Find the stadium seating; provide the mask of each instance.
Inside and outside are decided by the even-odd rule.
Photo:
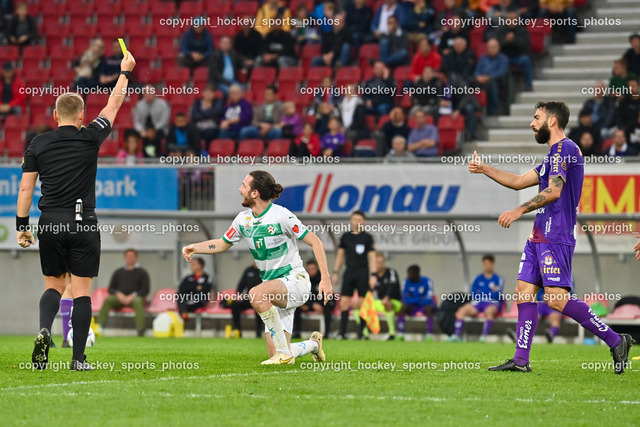
[[[154,295],[150,304],[146,310],[148,313],[157,314],[167,311],[177,311],[177,306],[175,297],[176,293],[175,289],[169,288],[165,288],[157,291]]]
[[[236,145],[234,141],[230,139],[216,139],[211,142],[209,147],[208,154],[212,157],[222,156],[226,157],[231,156],[235,153]]]
[[[239,156],[254,157],[258,157],[263,155],[265,150],[265,145],[263,140],[257,139],[247,139],[240,142],[238,148],[237,153]]]
[[[633,304],[624,304],[615,309],[613,312],[607,315],[607,320],[621,320],[636,319],[640,319],[640,306]]]
[[[97,314],[101,309],[105,299],[109,296],[108,288],[97,288],[91,293],[92,313]]]
[[[266,155],[273,157],[283,157],[288,156],[291,143],[290,139],[274,139],[268,143]]]

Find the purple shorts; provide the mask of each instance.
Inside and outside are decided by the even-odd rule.
[[[421,313],[426,314],[425,312],[425,308],[427,307],[431,307],[435,310],[437,309],[437,305],[432,301],[431,302],[425,305],[417,304],[405,304],[405,307],[409,309],[408,315],[413,316],[417,314],[417,313]]]
[[[521,259],[518,275],[518,279],[540,287],[551,286],[571,288],[572,286],[571,273],[572,259],[574,247],[569,245],[545,243],[527,241]]]
[[[477,313],[483,313],[487,308],[491,306],[495,306],[500,314],[502,306],[503,305],[499,302],[495,301],[481,301],[475,300],[471,302],[472,306],[479,312]]]
[[[552,313],[557,312],[549,307],[549,306],[546,302],[538,301],[537,303],[538,313],[541,318],[543,318],[547,316]]]

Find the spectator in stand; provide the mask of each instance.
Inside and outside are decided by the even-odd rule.
[[[379,59],[390,67],[394,67],[407,64],[409,57],[409,38],[407,34],[403,32],[398,23],[398,18],[393,15],[388,18],[388,23],[387,25],[388,31],[385,35],[381,36],[380,42]]]
[[[34,18],[29,15],[28,6],[27,2],[20,2],[16,5],[15,14],[11,20],[8,31],[8,37],[10,44],[21,47],[31,44],[36,44],[38,37],[36,24]]]
[[[507,56],[510,66],[519,68],[523,74],[525,82],[525,91],[532,91],[533,69],[530,54],[530,38],[528,30],[523,26],[518,24],[518,13],[514,11],[508,13],[507,17],[508,21],[508,25],[504,25],[497,29],[497,37],[500,42],[500,49],[503,54]]]
[[[392,140],[392,147],[385,157],[385,162],[390,163],[414,161],[416,160],[416,155],[406,149],[407,143],[406,139],[400,135],[396,135]]]
[[[397,328],[400,337],[404,336],[405,318],[408,315],[412,316],[419,312],[423,312],[427,316],[426,333],[425,341],[432,341],[433,326],[437,307],[436,301],[434,299],[434,287],[431,279],[420,274],[420,267],[417,265],[412,265],[408,267],[407,274],[403,289],[403,306],[398,317]]]
[[[239,54],[242,61],[245,72],[253,68],[255,61],[262,55],[263,41],[261,34],[252,27],[250,23],[251,17],[245,16],[243,20],[243,25],[240,31],[236,35],[234,39],[234,50]]]
[[[390,73],[388,69],[382,61],[376,61],[373,66],[373,75],[365,84],[365,91],[363,97],[366,109],[366,114],[372,114],[380,116],[385,115],[390,111],[393,105],[394,101],[393,91],[396,87],[396,82],[390,77]]]
[[[338,108],[346,139],[354,143],[369,136],[369,130],[366,122],[364,100],[358,95],[358,89],[356,84],[347,85],[348,93],[339,104]]]
[[[205,26],[205,21],[203,18],[197,17],[193,19],[193,26],[187,30],[182,37],[178,59],[179,64],[192,70],[201,66],[210,66],[212,56],[215,49],[213,37],[209,31]]]
[[[326,157],[336,156],[341,157],[343,154],[344,145],[346,141],[344,133],[341,130],[341,125],[339,119],[336,117],[330,117],[328,124],[328,132],[321,138],[321,146],[322,154]]]
[[[300,24],[292,27],[291,33],[300,52],[306,43],[317,43],[321,41],[321,37],[316,27],[311,25],[304,25]],[[301,2],[296,9],[296,22],[303,23],[308,22],[309,16],[308,10],[305,4]]]
[[[350,62],[351,52],[351,46],[352,40],[350,32],[346,27],[344,14],[336,15],[336,24],[332,27],[332,31],[322,33],[321,55],[313,58],[311,62],[311,66],[326,66],[330,67],[341,66],[348,66]]]
[[[462,24],[462,19],[459,15],[454,15],[451,20],[451,26],[447,27],[447,29],[442,35],[438,47],[438,52],[442,55],[446,55],[450,52],[453,45],[454,40],[459,37],[464,38],[467,42],[468,45],[470,42],[469,32],[467,30]]]
[[[291,101],[283,103],[283,115],[280,123],[282,130],[282,138],[293,139],[297,138],[302,132],[303,126],[303,122],[301,116],[297,113],[295,103]]]
[[[556,19],[556,22],[562,22],[566,25],[556,25],[553,27],[554,33],[566,43],[572,44],[575,43],[575,36],[577,28],[577,14],[575,9],[573,6],[574,0],[539,0],[540,12],[540,17]],[[557,31],[561,31],[561,33],[557,33]]]
[[[333,20],[335,16],[336,10],[336,6],[332,0],[327,0],[329,1],[320,2],[317,4],[311,15],[316,21],[320,23],[317,27],[320,34],[332,31],[332,26]]]
[[[145,328],[145,299],[150,290],[150,280],[147,271],[138,265],[138,252],[134,249],[127,249],[124,253],[125,266],[116,270],[112,275],[108,290],[110,295],[104,301],[101,309],[96,321],[97,326],[96,335],[101,336],[109,313],[112,308],[132,307],[135,312],[135,320],[138,336],[144,336]]]
[[[156,88],[152,85],[148,84],[143,89],[142,99],[137,102],[133,109],[134,127],[144,139],[147,135],[147,130],[150,126],[154,129],[157,136],[162,139],[167,135],[169,128],[169,122],[171,115],[171,109],[166,100],[156,97]]]
[[[629,78],[627,92],[618,103],[615,115],[617,128],[625,130],[627,126],[635,121],[640,110],[640,94],[638,77],[633,77]]]
[[[201,143],[201,137],[197,127],[192,123],[189,120],[186,114],[182,112],[178,112],[175,116],[167,137],[167,149],[169,152],[188,153],[192,153],[195,155],[200,155],[202,150]]]
[[[134,129],[126,129],[124,132],[124,147],[119,149],[116,155],[117,163],[132,166],[138,163],[142,163],[143,154],[142,151],[142,142],[139,133]]]
[[[74,90],[78,90],[78,88],[84,89],[98,86],[99,68],[104,59],[105,47],[104,41],[100,38],[97,38],[92,40],[88,49],[79,58],[74,61],[73,65],[76,75],[74,83]]]
[[[640,152],[640,112],[639,110],[637,118],[635,122],[628,125],[626,129],[626,137],[627,141],[636,151]]]
[[[408,144],[407,149],[419,157],[433,157],[438,155],[438,147],[439,137],[437,128],[433,125],[426,124],[426,118],[425,113],[419,110],[414,113],[415,126],[411,131],[408,138]]]
[[[325,135],[328,131],[328,123],[330,118],[334,116],[334,110],[333,106],[326,102],[323,102],[318,105],[315,115],[316,120],[314,126],[314,132],[320,135]]]
[[[120,64],[123,58],[122,50],[117,39],[112,40],[111,54],[103,59],[97,70],[98,76],[98,85],[103,88],[114,88],[120,74]]]
[[[588,131],[583,131],[582,133],[578,133],[577,139],[570,138],[579,146],[582,153],[584,157],[593,156],[602,156],[602,149],[601,145],[595,143],[594,138],[592,133]]]
[[[230,297],[221,300],[221,306],[224,308],[230,308],[232,312],[232,325],[226,325],[225,330],[225,338],[241,338],[241,316],[244,311],[252,308],[252,302],[249,295],[249,291],[254,287],[262,283],[259,271],[254,262],[254,264],[245,269],[237,285],[237,293]],[[255,318],[255,324],[256,338],[260,338],[263,330],[263,323],[260,317],[256,313]]]
[[[24,84],[16,74],[15,69],[12,63],[7,61],[3,63],[2,70],[2,75],[0,91],[0,118],[4,116],[12,114],[19,115],[25,113],[27,96],[24,90]]]
[[[220,90],[227,96],[228,92],[229,86],[233,84],[240,84],[239,81],[242,75],[246,77],[247,70],[242,68],[242,62],[239,56],[232,47],[232,43],[231,38],[227,36],[223,36],[220,40],[219,49],[212,54],[211,63],[209,69],[209,83],[213,85]]]
[[[404,22],[401,28],[409,34],[409,38],[412,43],[417,43],[421,38],[426,37],[432,33],[434,27],[435,13],[434,9],[428,5],[426,0],[416,0],[411,8],[406,12]],[[404,3],[409,5],[409,2]]]
[[[392,16],[396,17],[396,26],[400,23],[404,23],[404,9],[400,6],[396,0],[385,0],[375,13],[371,25],[370,30],[377,39],[382,39],[382,37],[390,33],[390,29],[388,27],[388,18]]]
[[[232,85],[229,90],[229,99],[228,104],[225,110],[224,117],[220,124],[220,129],[219,138],[224,138],[237,139],[241,129],[250,124],[253,116],[251,104],[244,98],[244,92],[241,86],[237,85]]]
[[[579,121],[578,126],[571,129],[567,136],[572,140],[577,143],[579,142],[580,138],[583,133],[588,132],[592,135],[593,143],[596,146],[600,146],[601,142],[601,133],[599,128],[593,124],[591,112],[586,109],[582,109],[579,114]]]
[[[411,130],[407,125],[405,115],[401,107],[394,107],[389,114],[389,120],[382,127],[380,131],[376,131],[373,136],[376,140],[378,149],[378,156],[382,157],[387,154],[391,147],[391,141],[396,135],[400,135],[407,139]]]
[[[591,111],[592,119],[592,123],[601,129],[601,136],[604,138],[608,137],[610,128],[614,125],[614,116],[616,107],[614,99],[610,96],[606,96],[608,88],[603,82],[599,81],[595,83],[593,91],[594,93],[594,97],[586,101],[581,109]]]
[[[208,275],[204,270],[205,261],[199,257],[194,257],[190,264],[191,274],[185,277],[180,284],[178,290],[178,299],[177,303],[180,315],[185,321],[189,318],[188,314],[194,312],[198,309],[207,307],[211,297],[212,284]]]
[[[368,43],[377,42],[376,37],[372,34],[371,27],[373,12],[371,8],[367,3],[366,0],[354,0],[349,2],[348,1],[345,8],[346,14],[346,26],[352,36],[355,49],[357,54],[361,45]]]
[[[528,19],[537,18],[539,15],[539,0],[519,0],[516,5],[518,7],[519,13],[524,19]]]
[[[620,129],[614,132],[613,139],[613,143],[610,148],[607,154],[611,157],[617,157],[638,156],[638,152],[634,147],[627,143],[625,134],[624,130]]]
[[[447,32],[453,24],[453,20],[457,17],[466,17],[466,14],[463,8],[459,7],[456,0],[444,0],[444,8],[438,12],[436,16],[434,29],[441,33]]]
[[[241,129],[239,135],[239,140],[252,139],[256,138],[272,140],[282,138],[282,128],[283,106],[281,102],[277,99],[276,87],[270,85],[265,90],[265,97],[264,102],[253,109],[253,119],[251,125]]]
[[[266,36],[263,43],[262,55],[256,59],[256,66],[268,66],[272,67],[283,68],[291,66],[295,66],[297,62],[295,50],[295,42],[290,32],[283,31],[281,27],[276,23],[271,26],[271,30]]]
[[[631,46],[625,53],[623,57],[627,62],[628,66],[629,72],[633,73],[637,76],[640,76],[640,34],[634,33],[629,37],[629,41]]]
[[[463,37],[458,36],[453,41],[452,48],[447,55],[442,57],[442,68],[448,70],[451,74],[452,79],[468,84],[474,80],[474,72],[476,65],[476,61],[475,54],[468,46],[467,40]]]
[[[321,80],[320,86],[324,89],[317,92],[313,99],[313,103],[310,109],[310,114],[315,113],[318,108],[320,104],[325,103],[331,106],[332,112],[340,101],[340,90],[335,90],[337,89],[331,76],[324,76]]]
[[[224,113],[225,107],[224,99],[220,97],[215,97],[214,85],[207,84],[202,92],[202,97],[195,99],[190,111],[190,116],[192,121],[199,131],[202,138],[208,145],[213,139],[217,138],[219,130],[218,123]]]
[[[502,20],[512,18],[508,18],[508,14],[513,12],[518,13],[518,8],[513,0],[494,0],[490,3],[495,3],[490,6],[486,15],[487,18],[491,19],[491,25],[496,26],[502,26]]]
[[[500,47],[499,42],[495,39],[490,39],[487,43],[487,54],[483,55],[478,62],[474,75],[478,86],[487,92],[488,98],[487,113],[490,115],[496,115],[499,111],[499,100],[500,96],[499,88],[504,87],[509,75],[509,60],[504,54],[500,53]]]
[[[316,157],[320,155],[320,139],[317,133],[315,133],[312,125],[308,122],[304,124],[302,132],[290,145],[289,155],[295,157],[303,157],[312,156]]]
[[[426,67],[430,67],[434,70],[439,70],[441,66],[442,60],[440,54],[434,49],[431,41],[426,37],[421,38],[418,45],[418,50],[413,58],[410,69],[410,77],[415,84],[421,77],[425,68]]]
[[[150,124],[146,126],[142,139],[144,156],[147,158],[154,158],[158,157],[163,153],[162,149],[163,145],[163,138],[161,134]]]
[[[445,91],[452,95],[442,96],[440,100],[440,107],[436,116],[436,121],[439,120],[439,115],[451,114],[451,119],[456,120],[461,113],[465,119],[465,140],[470,141],[477,140],[477,119],[476,115],[482,111],[482,107],[474,94],[480,90],[474,87],[473,92],[469,92],[469,88],[467,82],[450,73],[446,68],[439,73]]]
[[[612,73],[609,83],[610,93],[612,97],[616,98],[618,102],[622,100],[628,91],[628,84],[629,80],[636,76],[628,71],[628,65],[625,59],[621,58],[614,61]]]
[[[440,100],[443,95],[443,84],[436,74],[431,66],[425,66],[420,77],[413,85],[415,92],[411,98],[413,106],[409,112],[412,116],[416,111],[420,111],[430,115],[437,115],[439,108]]]
[[[267,0],[258,11],[255,23],[256,29],[264,38],[268,35],[273,27],[269,24],[275,20],[282,22],[281,28],[284,31],[291,32],[291,16],[290,11],[284,2],[279,0]]]

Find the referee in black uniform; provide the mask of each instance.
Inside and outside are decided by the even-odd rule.
[[[374,288],[377,282],[375,250],[373,237],[363,230],[366,219],[363,211],[354,211],[350,218],[351,231],[345,233],[341,237],[335,263],[333,275],[333,283],[339,283],[339,272],[346,258],[346,266],[342,283],[340,303],[341,315],[340,330],[339,334],[342,339],[346,339],[349,311],[354,290],[358,290],[358,297],[354,309],[354,316],[358,327],[358,338],[362,340],[365,323],[360,317],[360,310],[365,295],[369,290]]]
[[[74,303],[72,318],[72,326],[74,333],[73,357],[70,366],[71,370],[92,370],[84,354],[85,346],[92,315],[90,292],[92,280],[98,274],[100,258],[100,236],[95,211],[95,184],[99,148],[110,132],[118,111],[125,99],[128,82],[135,64],[135,60],[129,52],[121,61],[121,73],[104,109],[87,127],[83,127],[84,115],[84,100],[76,93],[66,93],[57,97],[53,115],[58,124],[58,128],[35,137],[25,151],[22,164],[23,173],[18,197],[16,224],[18,245],[28,247],[35,243],[29,224],[29,214],[34,189],[39,175],[41,182],[41,196],[38,206],[42,213],[38,225],[39,250],[41,266],[46,288],[40,300],[39,311],[40,330],[35,340],[32,361],[36,369],[45,369],[48,362],[48,352],[51,340],[50,330],[60,305],[61,296],[65,289],[67,272],[71,274],[71,286]]]

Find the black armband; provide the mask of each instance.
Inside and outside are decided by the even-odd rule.
[[[29,216],[24,217],[20,217],[16,215],[16,231],[30,231],[29,224]]]

